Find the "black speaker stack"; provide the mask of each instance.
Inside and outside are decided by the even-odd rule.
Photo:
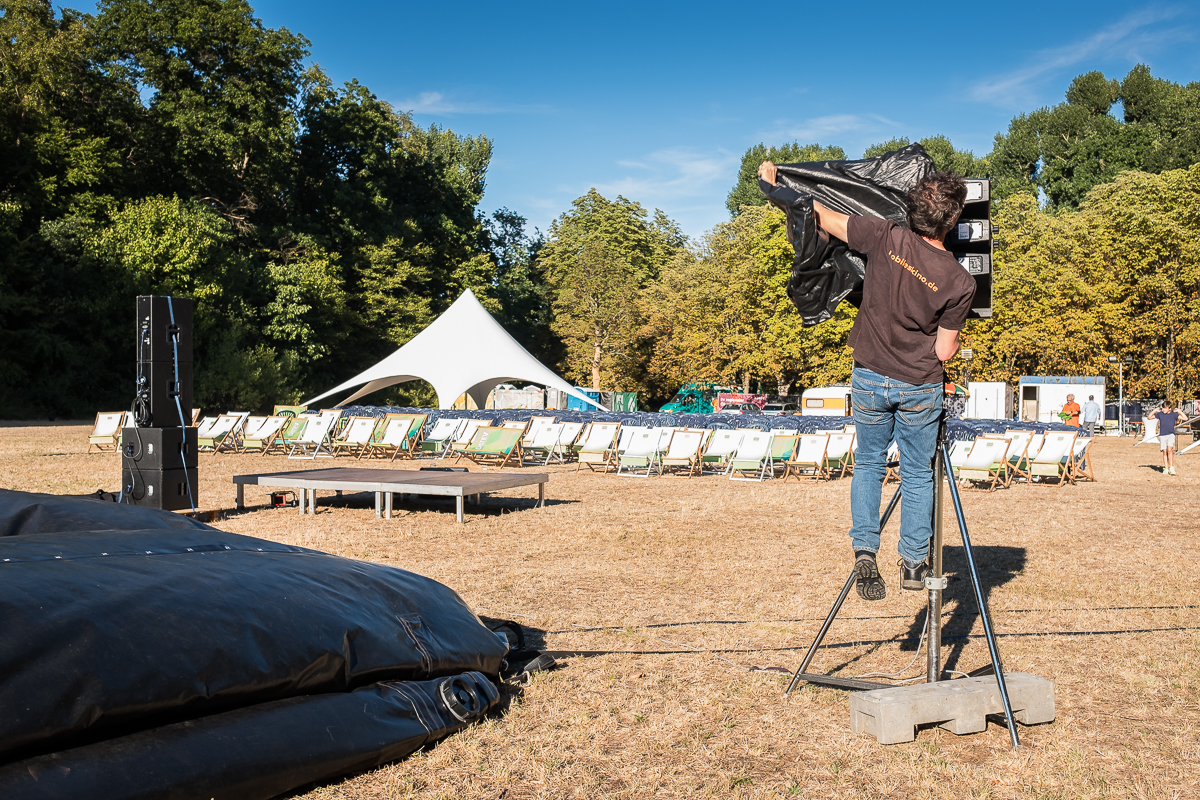
[[[138,296],[137,301],[137,390],[132,413],[135,426],[124,428],[122,438],[122,491],[124,501],[136,505],[171,510],[195,508],[198,503],[197,463],[197,429],[191,426],[192,400],[192,352],[193,308],[191,299],[161,296]]]

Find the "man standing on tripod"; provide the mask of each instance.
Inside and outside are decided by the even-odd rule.
[[[901,468],[900,574],[903,589],[923,590],[932,525],[934,491],[932,466],[942,413],[945,362],[957,354],[959,333],[970,310],[975,286],[973,278],[941,244],[958,219],[966,199],[966,183],[954,174],[936,173],[923,179],[907,196],[909,230],[881,218],[844,215],[813,202],[820,227],[866,257],[863,299],[849,339],[855,361],[852,376],[852,404],[858,445],[851,494],[852,527],[850,533],[855,554],[856,590],[866,600],[883,600],[887,590],[875,558],[880,545],[879,512],[886,465],[885,454],[894,438],[899,448]],[[759,168],[759,176],[772,185],[776,179],[776,165],[766,161]]]

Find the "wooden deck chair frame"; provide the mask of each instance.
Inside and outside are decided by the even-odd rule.
[[[243,430],[243,436],[240,443],[240,453],[246,453],[252,450],[258,450],[260,455],[264,455],[274,446],[283,427],[291,418],[273,415],[265,418],[262,424],[257,428],[249,431]],[[256,443],[252,447],[251,443]],[[264,436],[264,427],[266,428]]]
[[[1071,462],[1072,475],[1075,481],[1086,479],[1092,482],[1097,482],[1093,470],[1091,449],[1095,440],[1095,436],[1084,438],[1085,443],[1081,450],[1073,447]],[[1081,439],[1077,438],[1075,444],[1078,445]]]
[[[701,430],[676,429],[672,434],[666,450],[660,460],[660,475],[667,473],[672,469],[686,468],[689,478],[700,473],[702,452],[707,439],[706,432]],[[694,437],[696,445],[694,450],[690,449],[671,455],[675,440],[678,435],[682,441],[686,438]]]
[[[1027,482],[1032,482],[1032,476],[1029,469],[1029,460],[1036,455],[1036,449],[1040,449],[1045,439],[1044,435],[1034,430],[1020,429],[1008,429],[1005,434],[1010,435],[1019,433],[1029,435],[1025,437],[1024,446],[1020,448],[1020,454],[1016,458],[1010,449],[1010,463],[1012,475],[1011,480],[1018,477],[1022,478]]]
[[[349,416],[342,427],[339,435],[330,439],[330,445],[333,455],[336,457],[341,449],[351,450],[351,457],[360,457],[371,439],[378,424],[378,419],[371,417],[365,417]],[[358,437],[352,440],[348,437],[353,435]]]
[[[93,432],[88,437],[88,445],[87,452],[91,453],[91,449],[94,445],[100,453],[109,449],[115,450],[119,449],[122,430],[125,425],[127,412],[98,412],[93,428]],[[97,433],[101,428],[102,420],[105,424],[103,430],[108,433]]]
[[[1043,440],[1042,449],[1029,461],[1030,485],[1053,485],[1059,487],[1075,482],[1071,463],[1074,445],[1077,434],[1070,434],[1059,431],[1054,431],[1047,434]],[[1043,451],[1050,440],[1061,441],[1064,435],[1070,437],[1062,454],[1057,461],[1050,461],[1043,458]],[[1039,478],[1052,479],[1058,477],[1058,482],[1035,480]],[[1052,475],[1049,470],[1052,466],[1055,470]]]
[[[502,426],[481,426],[477,428],[468,447],[459,451],[456,463],[465,457],[477,464],[493,466],[500,470],[509,465],[520,466],[522,461],[521,438],[525,432],[523,428],[508,428]]]
[[[787,462],[793,458],[799,442],[800,435],[797,431],[791,430],[785,433],[772,432],[771,471],[771,477],[778,477],[781,470],[786,473]]]
[[[392,461],[405,452],[413,421],[411,415],[398,415],[389,419],[385,416],[379,436],[368,441],[359,456],[359,460],[365,458],[370,459],[378,456]],[[397,425],[405,426],[398,442],[388,440],[396,438],[389,432],[395,430]]]
[[[576,451],[577,462],[576,473],[585,463],[593,473],[597,464],[602,464],[606,474],[615,456],[620,439],[622,423],[608,423],[594,422],[589,424],[585,430],[587,434],[586,439],[582,433],[576,443],[578,447]],[[594,432],[604,430],[611,426],[611,436],[603,437],[592,442],[592,435],[602,435]],[[588,449],[590,442],[592,449]]]
[[[531,416],[526,427],[526,433],[522,441],[522,446],[526,447],[532,444],[534,438],[539,430],[546,425],[554,423],[556,418],[552,416],[548,417],[544,416]]]
[[[786,480],[789,475],[795,475],[798,481],[806,479],[816,480],[829,480],[830,476],[827,468],[826,453],[828,448],[829,434],[800,434],[794,455],[787,463],[783,479]],[[823,439],[818,455],[812,460],[800,460],[800,455],[806,441],[813,439]],[[801,475],[804,470],[812,470],[812,476]],[[813,450],[814,455],[819,451]]]
[[[843,455],[831,460],[828,447],[825,458],[825,468],[831,479],[833,471],[837,470],[839,479],[844,478],[848,467],[853,473],[854,457],[854,443],[856,437],[854,433],[847,433],[843,431],[829,435],[830,439],[830,446],[832,446],[835,437],[849,437],[848,441],[843,439],[838,441],[846,441],[846,449]]]
[[[216,445],[213,450],[213,454],[224,451],[232,453],[238,453],[241,447],[242,432],[247,421],[251,415],[251,412],[239,412],[231,411],[227,413],[238,418],[233,427],[226,436],[221,439]]]
[[[970,487],[972,483],[983,483],[988,485],[987,492],[992,492],[1000,485],[1004,485],[1004,473],[1008,464],[1007,458],[1011,441],[1003,437],[981,435],[974,440],[965,464],[956,470],[956,477],[962,486]],[[989,459],[987,463],[973,464],[972,456],[977,455],[977,449],[980,455],[986,455]]]

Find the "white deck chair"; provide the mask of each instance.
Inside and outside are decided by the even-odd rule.
[[[1085,479],[1096,482],[1092,464],[1091,447],[1095,439],[1094,437],[1077,437],[1073,446],[1071,458],[1071,468],[1073,480]]]
[[[1032,484],[1038,478],[1058,478],[1057,486],[1074,482],[1070,466],[1070,459],[1076,434],[1056,431],[1047,433],[1043,443],[1036,456],[1029,460],[1029,469]]]
[[[344,427],[341,436],[330,441],[332,451],[335,457],[340,449],[350,449],[352,456],[361,456],[373,434],[378,420],[372,417],[356,417],[350,419],[349,423]]]
[[[884,481],[884,486],[892,479],[900,480],[900,469],[898,463],[899,457],[899,447],[897,441],[892,441],[885,452],[885,465],[897,464],[896,466],[886,466]]]
[[[527,456],[533,456],[535,462],[540,461],[542,465],[548,464],[557,447],[563,424],[559,423],[548,423],[539,425],[532,438],[527,437],[522,440],[521,450],[523,458]]]
[[[216,423],[219,417],[215,416],[205,416],[197,423],[197,437],[206,437],[210,435],[213,427]]]
[[[753,430],[745,430],[736,454],[729,462],[729,479],[734,480],[760,482],[765,478],[773,474],[771,454],[772,434]]]
[[[710,470],[710,473],[725,474],[728,470],[728,465],[736,453],[742,438],[743,432],[739,430],[715,430],[712,435],[701,457],[701,466],[708,465],[715,465],[715,469]]]
[[[631,435],[626,442],[624,450],[618,453],[617,462],[617,474],[629,477],[650,477],[654,467],[658,464],[660,435],[657,430],[649,428],[642,428]],[[643,474],[639,471],[643,466],[647,471]]]
[[[234,429],[240,418],[233,414],[221,414],[204,435],[198,430],[197,441],[197,451],[209,449],[215,454],[219,446],[224,439],[231,436]]]
[[[291,418],[283,416],[272,416],[268,417],[249,417],[243,429],[240,452],[244,453],[251,450],[259,450],[263,454],[270,450],[278,434],[283,427]]]
[[[622,426],[620,433],[619,441],[617,449],[618,454],[624,452],[635,435],[637,435],[643,432],[653,430],[644,426]]]
[[[1002,480],[1007,463],[1007,455],[1010,443],[1004,438],[981,437],[975,440],[962,464],[955,469],[955,477],[962,481],[989,482],[989,491],[993,491]]]
[[[952,443],[950,449],[950,463],[951,467],[955,472],[965,464],[966,460],[974,445],[975,440],[957,440]]]
[[[660,472],[673,468],[686,468],[690,477],[694,474],[699,474],[701,451],[708,432],[696,430],[675,430],[670,438],[667,449],[660,460]]]
[[[515,420],[502,421],[501,427],[508,429],[520,429],[523,433],[523,437],[524,439],[524,434],[527,430],[529,424],[525,421]]]
[[[443,453],[450,442],[454,440],[465,423],[466,419],[448,418],[440,418],[434,424],[429,434],[421,441],[421,451],[428,452]]]
[[[826,464],[826,454],[830,438],[828,434],[800,434],[795,454],[787,463],[787,468],[784,474],[784,480],[790,475],[795,475],[798,480],[807,477],[813,480],[828,480],[829,476]],[[811,475],[803,476],[806,471],[811,471]]]
[[[122,425],[126,412],[102,412],[97,414],[93,431],[89,434],[87,451],[89,452],[93,446],[102,451],[109,447],[116,449],[120,438]]]
[[[330,434],[334,425],[343,413],[339,410],[323,410],[315,417],[310,417],[303,431],[293,444],[288,455],[289,459],[314,459],[319,455],[332,456],[329,444]]]
[[[557,457],[560,463],[565,462],[567,455],[574,453],[573,446],[579,438],[584,427],[584,423],[570,422],[565,423],[556,423],[561,425],[560,432],[553,454]]]
[[[578,450],[576,473],[583,464],[587,464],[590,470],[595,470],[595,464],[603,464],[606,472],[613,458],[619,438],[621,427],[620,423],[607,423],[593,422],[589,426],[585,440]]]
[[[529,424],[521,443],[523,448],[525,448],[532,445],[539,431],[546,426],[555,422],[555,417],[535,417],[530,418]]]
[[[836,433],[830,435],[825,458],[825,467],[831,478],[834,469],[839,470],[839,478],[844,477],[847,469],[853,470],[853,446],[855,438],[855,433]]]
[[[414,421],[412,417],[398,417],[386,420],[382,434],[376,439],[369,439],[359,454],[360,461],[363,457],[374,458],[377,454],[381,457],[386,457],[390,455],[389,461],[394,461],[399,454],[405,451]]]
[[[213,453],[224,451],[237,453],[240,449],[245,425],[251,415],[250,412],[231,411],[227,414],[237,418],[228,434],[215,443]]]
[[[1134,444],[1134,447],[1144,444],[1159,444],[1159,420],[1156,418],[1144,420],[1144,435],[1142,439]]]

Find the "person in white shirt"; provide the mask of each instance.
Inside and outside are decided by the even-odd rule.
[[[1089,396],[1088,401],[1082,408],[1082,418],[1083,426],[1089,437],[1094,436],[1096,425],[1100,418],[1101,412],[1101,408],[1094,400],[1094,396]]]

